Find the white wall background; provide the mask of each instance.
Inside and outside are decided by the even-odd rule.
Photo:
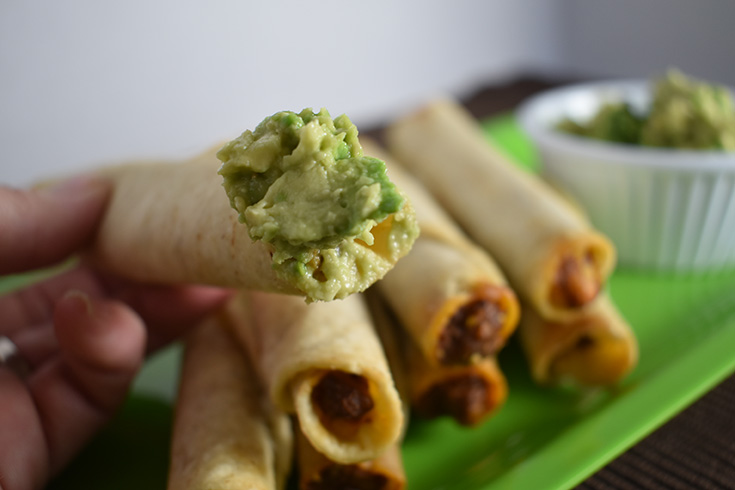
[[[38,178],[135,157],[176,157],[189,155],[222,139],[235,136],[277,110],[326,107],[335,115],[346,113],[360,126],[380,122],[440,92],[460,94],[474,87],[526,73],[645,76],[673,64],[699,75],[735,84],[735,65],[730,54],[735,38],[730,22],[735,18],[735,1],[621,0],[610,2],[575,0],[515,0],[305,1],[180,0],[130,0],[122,3],[91,0],[1,0],[0,5],[0,182],[23,186]]]
[[[612,1],[562,0],[561,5],[560,50],[567,66],[583,74],[623,77],[646,77],[662,71],[669,66],[676,66],[693,75],[735,86],[735,3],[731,0],[616,0]]]

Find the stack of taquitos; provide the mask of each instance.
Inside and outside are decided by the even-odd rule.
[[[404,430],[396,441],[375,458],[351,464],[344,464],[333,461],[316,450],[302,433],[297,433],[296,458],[299,471],[300,488],[304,490],[327,490],[347,488],[378,490],[402,490],[407,485],[401,450],[401,446],[409,413],[408,390],[403,350],[394,323],[387,321],[385,306],[376,293],[369,291],[365,295],[376,332],[383,346],[396,387],[402,401],[404,417]]]
[[[389,372],[371,319],[360,295],[338,302],[309,306],[297,298],[274,294],[254,295],[244,292],[193,332],[187,339],[173,435],[169,488],[197,490],[246,488],[274,490],[282,488],[289,471],[294,437],[301,489],[308,490],[343,488],[369,488],[377,490],[402,490],[406,485],[400,448],[404,427],[404,408],[393,398],[396,391],[390,372],[399,373],[400,367],[394,354]],[[297,414],[295,435],[282,406]],[[262,329],[273,328],[269,334],[254,325],[263,320]],[[282,324],[267,321],[284,316]],[[275,358],[260,350],[266,346]],[[264,369],[275,374],[261,376]],[[253,314],[255,306],[263,317]]]
[[[516,328],[519,316],[518,300],[498,267],[488,254],[472,243],[427,191],[397,165],[376,143],[362,139],[366,153],[385,161],[391,179],[400,186],[412,202],[420,229],[420,234],[412,249],[376,286],[398,318],[407,335],[403,335],[411,404],[418,414],[427,417],[449,415],[462,424],[473,425],[485,419],[503,403],[507,392],[505,379],[498,367],[495,356]]]
[[[582,384],[610,384],[622,378],[637,362],[637,347],[632,331],[603,291],[615,261],[615,248],[606,237],[594,230],[580,211],[537,177],[516,167],[487,141],[476,120],[463,108],[449,100],[439,100],[391,125],[385,133],[389,148],[432,192],[477,241],[495,257],[524,301],[520,325],[520,337],[535,379],[545,383],[567,379]]]
[[[506,379],[498,366],[495,356],[476,358],[471,362],[462,364],[446,365],[430,363],[410,337],[384,299],[372,293],[370,305],[379,331],[391,332],[400,355],[407,402],[416,414],[424,418],[434,418],[444,416],[449,416],[462,425],[473,426],[485,420],[498,410],[506,400],[508,391]]]
[[[365,481],[381,480],[387,470],[396,467],[402,471],[402,463],[381,465],[401,436],[405,421],[400,399],[385,354],[362,296],[353,295],[339,301],[307,304],[301,299],[283,295],[253,292],[242,292],[230,309],[239,318],[247,319],[236,325],[237,334],[250,353],[272,401],[276,406],[296,416],[301,435],[299,463],[304,474],[312,476],[316,485],[324,479],[342,482],[344,478]],[[386,489],[401,487],[389,486],[404,479],[399,475],[386,480]],[[304,488],[309,488],[303,479]]]

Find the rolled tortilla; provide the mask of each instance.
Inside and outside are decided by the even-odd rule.
[[[252,321],[239,322],[236,331],[251,353],[272,400],[279,408],[297,415],[302,430],[313,446],[332,461],[348,464],[375,458],[397,440],[403,429],[404,419],[398,394],[384,353],[361,295],[354,295],[337,302],[307,304],[294,297],[258,292],[242,293],[234,314],[243,318],[252,317]]]
[[[232,209],[222,187],[222,178],[216,173],[221,163],[214,157],[217,149],[213,148],[195,158],[184,162],[149,162],[123,165],[100,170],[101,174],[113,183],[114,191],[91,251],[91,258],[100,266],[112,273],[144,282],[171,283],[200,283],[229,287],[252,288],[294,294],[300,293],[295,284],[277,275],[271,264],[272,247],[261,241],[253,241],[248,234],[247,227],[237,222],[237,212]]]
[[[392,124],[386,131],[387,146],[393,155],[423,182],[478,243],[489,251],[502,267],[514,289],[544,317],[558,319],[572,317],[592,302],[602,288],[613,268],[616,254],[610,240],[592,228],[579,212],[536,176],[516,167],[487,141],[475,119],[459,105],[447,99],[436,101]]]
[[[317,451],[303,434],[297,431],[297,449],[296,454],[299,471],[300,485],[301,490],[328,490],[342,488],[385,490],[400,490],[406,487],[406,478],[401,451],[401,445],[404,433],[390,446],[376,458],[352,464],[341,464],[331,460]],[[407,381],[405,377],[404,359],[394,323],[388,316],[387,306],[375,291],[371,289],[364,294],[377,333],[386,355],[402,404],[406,422],[409,414]]]
[[[240,222],[223,187],[223,177],[217,173],[221,163],[215,156],[218,149],[214,148],[192,159],[182,162],[152,162],[123,165],[102,169],[98,173],[111,181],[114,191],[90,253],[91,259],[101,268],[118,275],[145,282],[166,283],[197,283],[306,296],[308,300],[331,300],[364,290],[380,278],[410,249],[417,232],[410,203],[401,202],[397,211],[378,221],[372,218],[354,219],[355,235],[345,235],[340,243],[330,235],[330,246],[321,246],[318,241],[298,247],[298,257],[292,257],[287,241],[269,243],[251,238],[248,226]],[[341,209],[362,208],[366,204],[357,198],[361,192],[357,191],[349,196],[335,195],[321,196],[321,209],[334,205]],[[295,191],[292,206],[298,208],[298,198],[309,201],[311,196]],[[280,187],[298,188],[300,183],[288,181]],[[378,161],[370,169],[377,175],[383,163]],[[373,190],[389,183],[365,185]],[[391,198],[400,196],[400,192],[391,187]],[[281,219],[295,221],[291,215],[279,215]],[[290,227],[302,229],[300,223],[290,222]],[[279,223],[268,223],[268,229],[277,228]],[[323,233],[337,233],[329,227]]]
[[[292,458],[292,431],[288,416],[270,406],[246,354],[239,346],[229,330],[225,316],[211,318],[190,334],[186,343],[173,429],[168,485],[169,490],[199,490],[284,489]]]
[[[595,303],[594,307],[570,322],[562,323],[546,320],[531,308],[525,308],[519,331],[520,340],[526,355],[534,380],[542,384],[569,382],[584,386],[604,386],[619,382],[634,368],[638,359],[638,346],[633,331],[607,294],[603,294]]]
[[[430,418],[449,416],[462,425],[471,426],[477,425],[491,417],[504,403],[507,398],[508,389],[506,379],[500,369],[494,356],[477,359],[472,363],[460,365],[437,365],[428,361],[418,347],[399,324],[399,320],[392,310],[386,307],[387,301],[376,301],[375,296],[369,294],[371,310],[377,327],[387,346],[399,346],[400,362],[396,363],[406,392],[405,396],[409,405],[419,417]],[[394,347],[385,349],[390,352]]]
[[[340,464],[331,460],[314,449],[302,432],[297,432],[297,458],[300,483],[298,487],[302,490],[324,490],[347,489],[382,490],[402,490],[406,485],[406,479],[400,447],[398,443],[392,444],[376,458],[351,464]]]
[[[472,364],[453,366],[429,366],[415,349],[413,353],[407,353],[409,365],[408,371],[411,405],[418,416],[429,419],[448,415],[462,425],[475,426],[491,417],[504,403],[507,398],[508,389],[506,379],[499,367],[495,357],[483,358]]]
[[[411,251],[376,285],[400,319],[403,326],[430,362],[441,364],[469,363],[475,358],[495,355],[504,345],[517,326],[520,309],[517,298],[500,270],[488,253],[475,245],[445,212],[425,188],[401,168],[374,142],[362,139],[365,153],[385,161],[391,178],[408,196],[416,213],[420,234]]]

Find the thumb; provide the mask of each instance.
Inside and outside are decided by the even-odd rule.
[[[92,237],[97,223],[102,215],[110,190],[109,184],[98,178],[85,176],[63,181],[42,189],[32,190],[21,190],[0,186],[0,270],[0,275],[51,265],[64,259],[85,245]]]

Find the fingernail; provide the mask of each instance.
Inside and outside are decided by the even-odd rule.
[[[82,314],[92,318],[93,312],[93,305],[88,295],[79,290],[70,290],[61,298],[67,308],[71,309],[75,314]]]
[[[84,176],[77,176],[50,183],[49,185],[40,188],[39,192],[45,195],[57,198],[62,197],[84,198],[90,195],[104,192],[107,184],[101,179],[94,176],[82,175]]]

